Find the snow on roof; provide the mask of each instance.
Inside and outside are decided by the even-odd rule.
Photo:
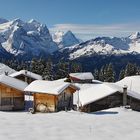
[[[0,63],[0,74],[5,74],[6,71],[8,74],[13,74],[11,73],[17,72],[15,70],[6,65],[2,63]]]
[[[97,80],[92,80],[92,83],[96,84],[100,84],[104,82]]]
[[[128,95],[138,99],[140,99],[140,76],[128,76],[130,77],[125,77],[125,78],[115,83],[117,85],[123,88],[125,86],[129,87],[128,88]]]
[[[132,97],[140,100],[140,93],[133,91],[128,90],[128,95]]]
[[[76,88],[78,91],[79,89],[79,88],[70,83],[64,82],[61,80],[50,81],[40,80],[35,80],[37,81],[33,81],[28,87],[26,87],[24,91],[31,92],[45,93],[49,94],[58,95],[65,89],[70,86]]]
[[[79,73],[70,73],[69,76],[82,80],[87,80],[92,79],[93,81],[94,78],[91,72],[87,72],[81,73],[83,72]]]
[[[39,75],[26,70],[22,70],[20,71],[19,71],[9,75],[9,76],[14,77],[16,77],[20,75],[27,75],[29,77],[33,78],[37,80],[42,80],[42,76]]]
[[[79,96],[80,104],[83,105],[81,106],[86,105],[93,102],[103,98],[112,94],[118,91],[118,88],[114,88],[108,85],[109,84],[101,83],[103,84],[99,83],[101,84],[87,84],[85,89],[81,88],[83,89],[79,91]]]
[[[23,90],[29,85],[27,83],[14,78],[9,76],[7,76],[3,74],[1,75],[0,76],[0,83],[7,85],[13,88],[17,89],[21,91],[25,91]]]

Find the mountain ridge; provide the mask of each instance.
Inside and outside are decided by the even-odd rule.
[[[53,42],[52,37],[46,25],[42,24],[38,22],[34,22],[36,21],[34,20],[27,22],[25,22],[19,19],[15,19],[15,20],[10,21],[0,24],[0,43],[4,50],[5,49],[9,54],[13,54],[13,55],[18,57],[19,56],[25,56],[38,57],[43,54],[44,54],[44,56],[52,53],[58,49],[57,43]]]
[[[100,55],[116,55],[133,54],[140,54],[140,41],[139,32],[138,32],[126,37],[120,37],[122,38],[116,37],[97,37],[97,38],[86,41],[74,46],[71,46],[67,48],[63,48],[62,47],[61,52],[68,52],[68,58],[72,60],[81,57],[99,54]]]
[[[1,57],[5,57],[12,56],[25,60],[30,60],[35,57],[35,58],[39,58],[41,57],[46,58],[51,55],[54,56],[54,54],[59,53],[64,57],[70,60],[73,60],[82,57],[88,57],[96,55],[115,55],[136,54],[140,54],[140,33],[138,32],[134,33],[127,37],[98,37],[81,43],[71,31],[66,31],[68,32],[64,33],[60,31],[55,34],[55,37],[52,35],[46,25],[39,22],[33,19],[30,20],[26,22],[18,18],[10,21],[2,18],[0,18],[0,51]]]

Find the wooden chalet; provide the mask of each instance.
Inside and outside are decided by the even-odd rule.
[[[26,70],[23,70],[19,71],[9,75],[10,76],[14,78],[16,78],[23,81],[27,82],[28,84],[36,80],[42,80],[42,76],[39,75]]]
[[[79,101],[80,111],[87,112],[92,112],[101,110],[110,108],[117,107],[121,106],[123,102],[123,98],[122,93],[119,92],[119,90],[113,87],[113,89],[110,85],[103,83],[98,83],[96,84],[90,84],[89,86],[85,85],[85,89],[79,91]]]
[[[19,110],[24,110],[24,88],[28,85],[27,83],[11,77],[4,75],[0,75],[0,110],[4,111]]]
[[[69,78],[72,83],[92,83],[92,81],[94,78],[91,72],[82,72],[84,73],[80,72],[82,73],[71,73],[69,74]]]
[[[139,87],[140,80],[140,76],[131,76],[127,77],[118,82],[114,83],[104,83],[90,84],[90,85],[87,89],[87,85],[85,85],[85,89],[79,91],[79,102],[81,111],[88,112],[92,112],[110,108],[122,106],[130,106],[130,108],[136,111],[140,111],[140,85]]]
[[[33,107],[36,112],[54,112],[62,110],[68,110],[72,108],[73,108],[73,94],[80,89],[72,84],[64,82],[60,82],[59,80],[53,81],[52,81],[37,80],[33,82],[27,87],[26,87],[24,91],[28,94],[31,93],[33,96]]]

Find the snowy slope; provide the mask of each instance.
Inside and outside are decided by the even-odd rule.
[[[131,41],[129,45],[130,45],[130,51],[134,51],[140,53],[140,33],[138,32],[135,33],[129,36],[129,39],[131,39]]]
[[[13,74],[11,73],[17,72],[15,70],[9,67],[4,64],[0,63],[0,75],[6,73],[4,72],[8,72],[8,74]]]
[[[132,53],[139,54],[140,52],[140,33],[137,32],[125,38],[111,37],[98,37],[94,39],[89,40],[85,42],[81,43],[77,45],[71,46],[70,47],[61,49],[61,52],[68,52],[69,56],[69,59],[75,59],[81,57],[87,56],[91,56],[96,54],[101,55],[117,55],[132,54]]]
[[[113,140],[124,140],[122,139],[129,140],[139,140],[140,138],[140,133],[139,135],[140,129],[140,113],[122,108],[112,108],[114,109],[104,110],[99,112],[91,113],[81,113],[72,111],[68,112],[63,112],[43,114],[34,114],[34,115],[24,112],[0,112],[0,124],[1,129],[0,134],[0,139],[3,140],[12,140],[10,139],[19,140],[38,140],[42,139],[53,140]]]
[[[32,56],[46,55],[51,53],[57,50],[58,48],[56,43],[54,42],[53,41],[48,29],[46,25],[40,23],[35,20],[31,20],[27,22],[25,22],[19,19],[17,19],[1,24],[0,25],[0,42],[2,46],[5,50],[11,54],[13,54],[16,56],[18,56],[27,55],[31,57]]]
[[[67,31],[66,33],[59,31],[55,33],[54,33],[53,37],[54,43],[55,41],[58,45],[60,49],[61,48],[71,46],[77,44],[81,43],[80,42],[71,31]]]

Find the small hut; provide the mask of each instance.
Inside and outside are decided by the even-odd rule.
[[[92,112],[97,111],[114,107],[117,107],[122,105],[123,99],[122,93],[119,92],[120,88],[121,90],[122,88],[115,87],[115,84],[114,86],[106,83],[99,83],[95,84],[92,84],[84,85],[84,88],[82,84],[80,87],[81,90],[81,87],[85,89],[79,91],[79,100],[80,110],[84,112]]]
[[[81,107],[81,111],[88,112],[92,112],[110,108],[115,107],[123,106],[127,106],[127,105],[131,107],[131,109],[138,111],[140,111],[140,85],[139,87],[140,80],[140,76],[128,76],[130,77],[125,77],[125,78],[115,83],[103,83],[91,84],[87,84],[90,86],[85,85],[85,89],[79,91],[79,99]],[[82,85],[81,83],[82,87],[84,84]],[[80,85],[79,87],[81,88]]]
[[[80,89],[72,84],[60,81],[59,80],[53,81],[51,81],[37,80],[33,82],[27,87],[26,87],[24,91],[28,94],[29,93],[33,94],[33,107],[36,112],[54,112],[62,110],[68,110],[72,108],[73,108],[73,93]]]
[[[70,73],[69,76],[71,82],[74,83],[92,83],[92,81],[94,78],[91,72],[82,72],[80,73]]]
[[[28,84],[34,81],[35,80],[42,80],[42,76],[39,75],[26,70],[23,70],[16,72],[9,75],[11,77],[16,78],[23,81],[27,82]]]
[[[25,86],[26,88],[28,84],[27,83],[11,77],[4,75],[0,75],[0,110],[6,111],[17,110],[24,110],[24,92]]]

